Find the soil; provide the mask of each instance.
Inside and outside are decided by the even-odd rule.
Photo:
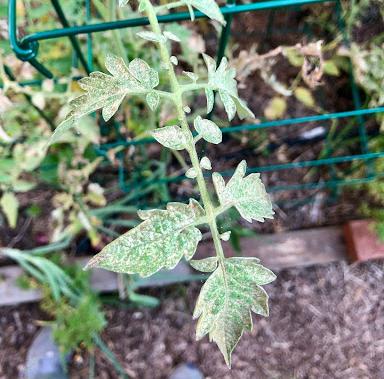
[[[272,379],[276,378],[319,379],[380,379],[384,377],[384,299],[382,295],[382,285],[384,281],[384,261],[349,266],[345,263],[341,263],[302,269],[292,269],[279,272],[277,281],[266,287],[270,297],[270,318],[254,317],[254,331],[244,335],[233,355],[232,371],[227,369],[217,348],[205,338],[197,343],[194,339],[195,324],[191,316],[200,285],[178,286],[150,292],[162,299],[161,307],[152,310],[142,309],[129,310],[107,307],[108,327],[103,334],[103,339],[117,356],[130,378],[149,379],[166,379],[178,364],[188,362],[196,364],[207,378],[218,379]],[[37,305],[26,305],[17,307],[0,308],[0,379],[16,379],[23,370],[26,351],[37,329],[36,321],[45,317],[39,310]],[[88,355],[79,351],[72,358],[70,368],[70,379],[88,379]],[[97,350],[96,355],[96,379],[118,378],[109,363]]]

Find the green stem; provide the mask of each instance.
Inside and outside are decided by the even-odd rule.
[[[207,222],[210,228],[216,252],[216,253],[224,271],[224,265],[223,263],[225,258],[216,221],[216,216],[215,209],[208,191],[207,185],[205,181],[196,150],[194,138],[188,124],[186,114],[183,108],[183,88],[179,83],[173,66],[167,46],[166,42],[159,42],[161,59],[167,68],[170,83],[173,94],[173,98],[181,128],[185,134],[187,142],[187,150],[189,154],[193,168],[197,174],[196,178],[201,197],[206,214]],[[145,9],[153,32],[160,36],[162,33],[157,17],[156,10],[150,0],[145,0]]]
[[[157,93],[159,96],[169,100],[173,100],[173,94],[165,91],[157,90],[153,90],[153,92]]]
[[[204,89],[211,88],[211,86],[206,82],[204,83],[193,83],[189,84],[181,85],[180,86],[182,93],[199,90]]]

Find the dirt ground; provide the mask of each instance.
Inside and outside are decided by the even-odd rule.
[[[192,320],[191,315],[200,284],[173,287],[156,294],[164,298],[160,308],[152,310],[125,310],[108,307],[107,312],[109,324],[102,337],[117,356],[131,378],[148,379],[166,379],[175,367],[182,362],[192,362],[200,367],[206,378],[219,379],[340,379],[380,379],[384,377],[384,298],[382,294],[384,279],[384,261],[350,266],[345,263],[341,263],[302,269],[291,269],[280,272],[276,282],[268,286],[271,312],[268,319],[254,317],[254,331],[243,336],[234,354],[232,371],[228,371],[216,346],[205,340],[195,343],[194,336],[195,324]],[[36,305],[0,308],[0,379],[15,379],[22,371],[27,348],[37,330],[36,320],[45,318]],[[78,379],[88,378],[86,354],[78,353],[73,357],[71,365],[71,378]],[[108,362],[97,352],[97,378],[117,378]]]

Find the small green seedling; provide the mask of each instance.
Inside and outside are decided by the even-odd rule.
[[[254,173],[246,176],[246,162],[242,161],[236,169],[232,178],[226,184],[220,173],[213,173],[213,182],[219,202],[218,206],[214,205],[202,171],[211,169],[211,161],[206,157],[197,157],[196,144],[202,139],[213,144],[219,144],[222,140],[222,132],[214,122],[199,116],[194,120],[194,128],[198,135],[194,137],[187,120],[190,109],[185,102],[184,95],[191,91],[204,90],[207,98],[207,115],[212,111],[214,104],[214,91],[218,93],[230,121],[237,113],[240,119],[254,117],[252,112],[238,95],[235,69],[229,67],[225,57],[218,66],[212,57],[203,55],[208,71],[208,79],[201,82],[195,73],[185,72],[185,80],[181,81],[174,71],[178,62],[177,58],[171,55],[169,45],[180,40],[177,36],[161,29],[156,16],[162,11],[180,6],[187,6],[193,18],[193,7],[222,24],[226,23],[215,0],[184,0],[172,2],[166,5],[154,6],[150,0],[140,0],[138,9],[147,15],[152,29],[140,32],[138,36],[152,42],[158,47],[163,66],[169,83],[162,83],[164,90],[159,90],[159,73],[141,59],[135,59],[127,65],[122,58],[110,55],[106,58],[106,67],[110,74],[95,72],[79,82],[85,93],[70,103],[72,109],[62,124],[55,130],[51,143],[64,131],[71,127],[83,116],[100,109],[106,121],[114,115],[126,96],[143,96],[151,110],[155,110],[162,101],[172,102],[179,124],[156,129],[152,134],[159,143],[170,149],[188,151],[192,166],[185,175],[196,180],[202,203],[192,199],[187,203],[169,203],[165,210],[153,210],[139,211],[139,217],[144,221],[108,245],[88,263],[87,268],[98,267],[121,273],[136,274],[147,277],[161,270],[174,268],[183,257],[197,270],[212,273],[202,288],[194,313],[194,318],[198,318],[197,329],[197,340],[208,334],[210,339],[217,343],[229,368],[231,364],[231,355],[244,330],[252,330],[252,313],[268,316],[268,296],[262,286],[273,281],[276,276],[255,258],[225,258],[221,241],[229,238],[228,233],[219,234],[216,218],[234,206],[242,217],[248,221],[256,220],[262,222],[274,214],[270,199],[258,174]],[[200,260],[192,260],[202,235],[199,227],[205,224],[209,226],[215,248],[215,256]],[[129,0],[120,0],[120,6],[126,5]]]

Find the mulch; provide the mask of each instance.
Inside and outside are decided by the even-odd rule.
[[[380,379],[384,377],[384,299],[382,292],[384,277],[384,261],[349,266],[343,262],[310,268],[285,270],[279,273],[276,282],[268,286],[267,290],[270,295],[270,318],[254,317],[254,331],[244,335],[233,355],[232,371],[228,370],[216,346],[208,342],[206,338],[198,342],[194,340],[194,323],[191,316],[200,285],[178,286],[158,291],[152,294],[160,296],[163,300],[159,308],[152,310],[106,308],[108,325],[102,337],[117,356],[131,378],[150,379],[168,378],[174,367],[183,362],[192,362],[200,367],[206,378],[219,379],[272,379],[276,378],[319,379],[337,378],[348,379]],[[44,318],[37,305],[25,305],[17,307],[0,308],[0,379],[16,379],[22,371],[27,348],[37,330],[36,320]],[[76,379],[88,378],[87,366],[88,358],[86,352],[78,352],[71,358],[70,377]],[[104,357],[96,353],[96,378],[118,378]]]

